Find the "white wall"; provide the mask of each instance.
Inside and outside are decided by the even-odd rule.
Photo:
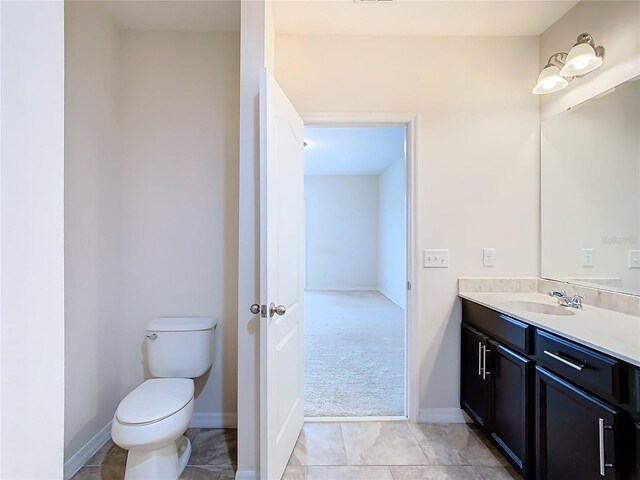
[[[198,382],[194,421],[205,425],[236,425],[237,348],[238,165],[239,33],[160,31],[116,31],[99,2],[69,2],[67,9],[67,72],[66,173],[66,217],[67,347],[66,458],[71,457],[110,421],[120,400],[148,376],[143,348],[146,325],[154,316],[212,315],[218,318],[213,370]]]
[[[0,220],[1,248],[1,333],[0,358],[2,401],[0,414],[1,424],[0,477],[6,479],[53,479],[62,477],[64,434],[64,249],[63,241],[64,135],[64,13],[62,1],[43,2],[1,2],[1,131],[1,203]]]
[[[406,191],[406,160],[401,158],[389,165],[378,177],[378,283],[378,288],[380,292],[401,308],[406,310],[407,288],[406,290],[407,274],[406,270],[407,256]]]
[[[260,300],[259,283],[259,116],[258,100],[261,70],[273,63],[273,20],[268,2],[261,0],[241,0],[240,84],[239,214],[238,298],[238,478],[252,478],[259,471],[260,441],[259,334],[260,330],[259,317],[250,313],[249,307]]]
[[[460,305],[456,297],[458,276],[537,276],[539,272],[539,147],[538,100],[531,92],[531,83],[538,75],[538,37],[469,38],[276,35],[276,78],[299,112],[414,112],[420,115],[418,131],[417,218],[418,251],[414,253],[420,284],[411,292],[419,297],[415,318],[419,323],[420,352],[420,405],[425,419],[459,409],[459,355]],[[425,270],[420,267],[422,248],[450,248],[451,268]],[[493,269],[483,269],[482,247],[496,247],[497,263]]]
[[[605,91],[622,82],[640,74],[640,1],[582,1],[577,4],[540,36],[539,69],[543,68],[551,54],[558,52],[567,52],[574,44],[578,35],[585,32],[592,34],[597,45],[605,46],[604,65],[584,78],[574,80],[568,87],[557,93],[541,96],[540,100],[541,118],[547,118]],[[535,83],[535,78],[530,81],[532,88]]]
[[[197,382],[196,412],[212,413],[212,418],[231,418],[236,411],[237,276],[238,220],[238,133],[239,41],[237,33],[158,31],[123,31],[121,37],[120,77],[121,141],[121,199],[122,309],[120,343],[120,393],[123,397],[145,379],[145,356],[142,348],[147,322],[157,316],[214,316],[218,318],[213,369],[209,376]]]
[[[306,290],[376,290],[378,286],[378,177],[369,175],[342,175],[338,176],[309,175],[305,177],[306,267]]]
[[[65,359],[65,460],[75,453],[110,421],[121,397],[119,372],[120,354],[113,342],[119,343],[121,314],[120,295],[120,190],[117,128],[116,89],[118,54],[118,35],[115,27],[105,13],[101,2],[67,2],[65,6]]]

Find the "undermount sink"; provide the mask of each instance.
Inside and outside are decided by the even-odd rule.
[[[514,300],[506,301],[501,302],[505,307],[517,310],[555,316],[570,316],[575,315],[575,311],[569,308],[558,305],[551,305],[532,301]]]

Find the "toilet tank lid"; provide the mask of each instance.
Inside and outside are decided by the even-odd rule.
[[[213,317],[159,317],[150,321],[147,328],[148,331],[192,331],[207,330],[215,327],[217,320]]]

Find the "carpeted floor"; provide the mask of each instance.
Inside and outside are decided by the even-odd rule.
[[[405,328],[404,311],[378,292],[329,292],[307,291],[305,297],[305,414],[310,417],[317,416],[379,416],[404,415],[405,381]]]

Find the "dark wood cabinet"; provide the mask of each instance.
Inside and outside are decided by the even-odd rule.
[[[531,421],[529,384],[530,380],[531,361],[464,323],[461,334],[462,355],[461,360],[461,406],[482,429],[493,438],[499,449],[509,458],[511,462],[525,477],[529,477],[531,441],[530,427]]]
[[[525,479],[552,480],[576,479],[585,480],[595,479],[640,480],[640,368],[593,348],[521,321],[472,301],[462,300],[461,407],[493,442]]]
[[[540,367],[536,367],[536,430],[537,476],[538,480],[548,480],[578,478],[582,480],[597,479],[622,479],[618,466],[620,461],[616,456],[620,431],[620,411],[592,396],[581,389]]]
[[[489,386],[484,369],[484,361],[486,357],[486,350],[488,343],[488,337],[463,323],[461,335],[461,406],[473,420],[481,426],[487,427],[489,419]]]
[[[635,445],[633,457],[631,461],[632,463],[632,471],[635,472],[633,476],[633,480],[640,480],[640,423],[635,423],[633,436],[635,439],[633,443]]]
[[[530,380],[533,362],[496,342],[490,340],[489,344],[491,359],[491,415],[492,421],[490,430],[491,435],[503,452],[525,477],[530,470],[532,441],[531,433],[532,415],[530,387]]]

